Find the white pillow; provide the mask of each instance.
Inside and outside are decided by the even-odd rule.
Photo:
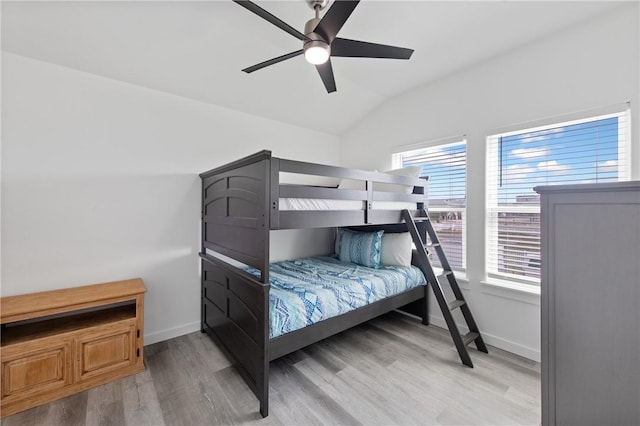
[[[343,189],[360,190],[364,191],[366,189],[365,186],[365,181],[346,179],[342,179],[338,185],[338,189]]]
[[[366,183],[364,180],[342,179],[341,179],[339,184],[337,189],[341,189],[362,190],[362,191],[366,190]],[[378,172],[374,168],[373,172]]]
[[[381,246],[381,253],[380,264],[384,266],[405,266],[407,267],[411,265],[412,249],[412,238],[408,232],[404,232],[402,233],[385,233],[382,235]]]
[[[377,191],[394,192],[402,193],[411,194],[413,190],[413,185],[392,184],[386,183],[374,183],[373,189]],[[420,175],[422,170],[422,166],[408,166],[403,168],[386,171],[382,172],[395,175],[418,178]]]

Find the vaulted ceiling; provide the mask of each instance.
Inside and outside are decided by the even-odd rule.
[[[410,61],[375,59],[332,58],[338,92],[327,94],[315,69],[300,56],[250,74],[241,73],[242,68],[301,48],[300,41],[230,1],[134,1],[2,2],[2,50],[149,88],[337,135],[343,133],[374,108],[387,99],[581,22],[620,6],[620,2],[598,1],[437,1],[363,0],[340,31],[341,37],[413,48],[415,52]],[[303,0],[277,1],[255,0],[259,5],[301,31],[314,13]]]

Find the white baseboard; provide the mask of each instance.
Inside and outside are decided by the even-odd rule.
[[[537,362],[541,362],[541,354],[539,349],[532,348],[497,336],[486,333],[481,331],[484,342],[487,344]],[[432,325],[447,329],[446,321],[441,317],[430,315],[429,320]],[[462,334],[466,333],[469,331],[467,327],[462,325],[458,324],[459,329]]]
[[[197,321],[163,330],[147,334],[145,334],[144,338],[144,342],[145,346],[155,343],[167,340],[187,334],[197,331],[200,331],[201,328],[200,321]]]
[[[482,332],[483,340],[488,344],[504,350],[532,360],[538,362],[541,360],[541,355],[539,350],[522,345],[518,343],[507,340],[503,338]],[[200,322],[198,321],[148,334],[145,334],[145,345],[149,345],[155,343],[167,340],[200,330]],[[430,314],[429,319],[431,324],[441,328],[448,329],[443,318],[431,315]],[[468,332],[468,328],[459,324],[458,326],[462,334]]]

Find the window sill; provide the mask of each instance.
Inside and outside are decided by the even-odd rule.
[[[483,293],[518,301],[539,306],[540,304],[540,287],[533,285],[520,283],[512,281],[502,280],[493,277],[482,281],[483,289],[482,288]]]

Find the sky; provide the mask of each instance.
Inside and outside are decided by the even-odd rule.
[[[618,181],[618,116],[599,120],[529,132],[525,132],[499,137],[495,166],[497,171],[498,203],[512,203],[518,195],[534,195],[533,187],[541,185],[591,183]]]
[[[541,185],[580,183],[610,182],[619,180],[619,176],[618,159],[620,154],[618,145],[619,117],[614,116],[595,120],[528,131],[526,130],[490,137],[496,145],[496,153],[488,158],[488,167],[496,171],[495,181],[497,185],[497,203],[502,204],[511,204],[518,201],[518,196],[536,196],[533,187]],[[423,164],[423,176],[429,176],[429,197],[431,206],[448,205],[444,200],[465,199],[466,173],[466,143],[462,142],[418,150],[403,154],[402,162],[403,166]],[[449,204],[460,206],[460,201]]]
[[[429,206],[447,205],[443,200],[464,200],[466,191],[466,142],[460,142],[418,150],[403,155],[402,160],[403,167],[412,165],[423,164],[423,170],[420,176],[429,176],[428,192]],[[452,204],[463,207],[460,201]]]

